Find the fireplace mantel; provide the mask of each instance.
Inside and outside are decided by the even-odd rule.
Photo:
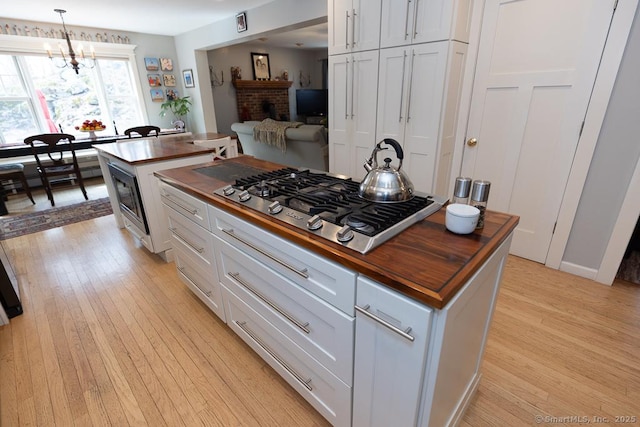
[[[257,80],[235,80],[231,83],[233,83],[234,87],[238,89],[287,89],[292,86],[293,81],[279,81]]]

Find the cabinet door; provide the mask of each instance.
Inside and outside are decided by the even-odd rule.
[[[403,147],[405,156],[404,167],[416,190],[429,193],[433,191],[441,118],[447,66],[447,55],[450,42],[437,42],[413,46],[411,53],[411,72],[407,81],[407,108]]]
[[[351,106],[350,119],[351,123],[350,136],[352,143],[352,159],[349,175],[355,179],[363,179],[367,171],[363,167],[365,160],[369,158],[375,144],[376,115],[378,68],[378,50],[357,53],[353,55],[352,64],[352,73],[351,86],[349,94]]]
[[[407,426],[416,424],[418,412],[432,316],[432,310],[364,277],[359,277],[357,285],[357,302],[353,405],[353,426]],[[384,323],[405,332],[406,336],[383,325]]]
[[[348,31],[351,24],[352,4],[352,0],[329,0],[328,34],[329,44],[328,48],[330,55],[347,53],[351,51],[351,42]]]
[[[350,55],[329,56],[329,145],[329,168],[330,172],[346,175],[350,177],[351,159],[350,150],[351,150],[349,134],[350,124],[349,112],[350,108],[348,94],[349,79],[352,60]]]
[[[455,40],[468,43],[469,37],[469,27],[471,19],[472,4],[472,0],[416,0],[414,16],[411,25],[412,30],[411,39],[413,44],[436,41],[449,40]]]
[[[401,48],[380,49],[380,61],[379,72],[376,140],[380,141],[386,138],[392,138],[403,144],[408,98],[408,91],[411,63],[411,47]],[[393,163],[397,166],[395,158]]]
[[[353,0],[352,21],[350,30],[352,34],[352,51],[362,51],[375,49],[379,49],[380,35],[381,0]]]
[[[412,40],[412,31],[415,2],[410,0],[382,0],[380,47],[384,48],[400,46],[410,44]]]

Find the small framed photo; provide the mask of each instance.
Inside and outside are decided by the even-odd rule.
[[[269,55],[264,53],[258,53],[252,52],[251,57],[253,66],[253,70],[254,80],[270,80],[271,78],[270,72]]]
[[[183,72],[184,86],[187,88],[191,88],[195,87],[195,83],[194,81],[192,69],[185,69],[187,70],[183,70]]]
[[[168,101],[171,100],[175,100],[179,98],[179,94],[177,90],[173,89],[166,89],[166,97]]]
[[[160,67],[162,71],[173,71],[173,64],[171,59],[169,58],[160,58]]]
[[[242,12],[236,15],[236,19],[237,31],[238,33],[246,31],[247,29],[246,12]]]
[[[163,102],[164,100],[164,93],[162,89],[152,89],[150,90],[152,101],[155,102]]]
[[[176,86],[176,80],[174,75],[172,74],[163,74],[163,77],[164,85],[168,87],[172,87]]]
[[[162,86],[162,82],[161,77],[159,74],[148,74],[148,80],[149,86],[154,87]]]
[[[157,58],[144,58],[145,66],[147,71],[158,71],[159,69],[159,63]]]

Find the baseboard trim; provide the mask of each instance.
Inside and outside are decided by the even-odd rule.
[[[560,270],[565,272],[589,279],[595,280],[599,270],[595,269],[586,267],[565,261],[562,261],[560,265]]]

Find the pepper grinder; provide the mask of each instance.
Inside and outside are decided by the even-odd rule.
[[[457,177],[455,181],[454,191],[452,201],[457,204],[468,204],[469,197],[471,186],[472,179],[467,177]]]
[[[479,209],[480,212],[476,228],[479,229],[484,227],[485,215],[486,208],[491,184],[489,181],[481,180],[477,180],[473,182],[471,194],[471,198],[470,205],[471,205]]]

